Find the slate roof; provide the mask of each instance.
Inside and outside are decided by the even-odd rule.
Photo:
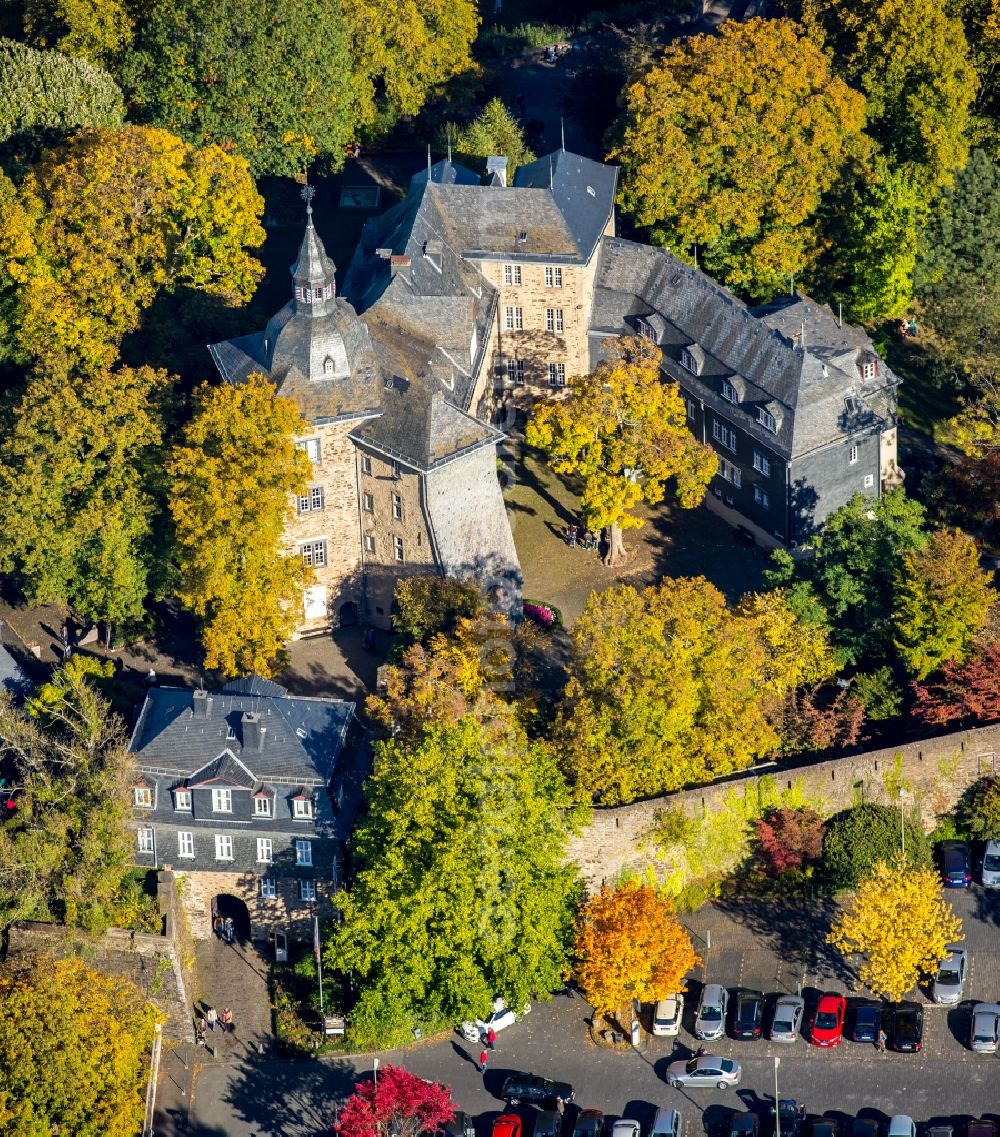
[[[18,699],[26,697],[30,692],[33,686],[9,651],[0,642],[0,686]]]
[[[231,784],[245,786],[246,773],[229,764],[238,760],[254,779],[285,784],[328,785],[353,717],[355,704],[338,700],[244,693],[227,688],[212,694],[208,717],[197,717],[193,711],[194,690],[162,687],[149,690],[130,740],[139,769],[187,777],[217,762],[216,770],[242,779]],[[259,712],[265,730],[263,747],[259,750],[243,749],[241,722],[244,712]]]
[[[450,185],[458,184],[475,185],[480,184],[480,178],[478,174],[464,166],[452,162],[450,158],[441,160],[431,166],[430,181],[434,183]],[[426,184],[428,180],[428,172],[425,168],[412,175],[410,182],[411,187],[417,185]]]

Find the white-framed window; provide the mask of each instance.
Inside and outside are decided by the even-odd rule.
[[[324,493],[324,488],[321,486],[314,486],[309,489],[307,493],[298,497],[297,509],[299,514],[323,510],[325,506]]]
[[[402,520],[403,516],[403,505],[401,496],[393,493],[392,498],[393,518],[396,520]]]
[[[737,390],[729,380],[723,379],[721,391],[723,398],[733,404],[739,404],[739,394]]]
[[[365,511],[371,513],[374,509],[374,502],[373,495],[370,493],[366,492],[362,494],[362,506]]]
[[[257,861],[260,863],[273,863],[273,841],[269,838],[258,838],[256,843],[257,845]]]
[[[192,801],[192,791],[185,789],[178,789],[174,791],[174,810],[179,811],[188,812],[192,811],[193,806]]]
[[[720,458],[718,474],[725,480],[736,487],[741,487],[741,472],[739,468],[724,458]]]
[[[366,552],[375,553],[375,538],[373,534],[364,534],[364,548]]]
[[[695,357],[689,348],[683,348],[680,357],[680,363],[682,367],[694,374],[698,374],[699,370],[698,363]]]
[[[564,315],[562,309],[552,308],[546,308],[546,331],[551,332],[562,333],[564,329]]]
[[[313,802],[311,798],[296,798],[292,800],[293,812],[293,818],[297,820],[311,820],[313,817]]]
[[[565,364],[561,363],[547,363],[547,380],[549,386],[566,386],[566,381]]]
[[[503,270],[504,280],[504,284],[508,286],[520,286],[522,283],[522,266],[518,265],[505,264]]]
[[[316,885],[314,881],[306,880],[299,881],[299,899],[304,902],[314,902],[316,899]]]
[[[523,309],[519,306],[507,306],[505,309],[505,326],[506,330],[523,330]]]
[[[216,860],[225,861],[231,861],[233,858],[233,840],[231,836],[225,835],[215,835],[215,856]]]
[[[861,366],[861,377],[864,382],[870,381],[876,378],[878,374],[878,365],[876,360],[872,359],[866,359]]]
[[[762,406],[757,409],[757,420],[759,424],[772,433],[777,433],[777,426],[776,421],[772,413]]]
[[[397,535],[394,539],[394,553],[396,562],[404,563],[404,545],[403,538]]]
[[[755,503],[761,506],[765,509],[769,509],[769,497],[768,493],[758,486],[754,486],[754,499]]]
[[[151,787],[143,786],[134,786],[134,806],[142,808],[153,808],[153,791]]]
[[[525,381],[525,362],[522,360],[506,360],[506,372],[508,382],[518,385],[523,385]]]
[[[271,805],[271,800],[269,796],[254,796],[254,815],[257,817],[270,817],[272,812]]]
[[[178,833],[178,856],[181,858],[192,858],[195,856],[194,839],[194,832],[184,831]]]
[[[324,567],[326,563],[326,540],[315,540],[300,544],[300,550],[303,562],[306,567]]]
[[[725,424],[714,418],[712,428],[713,438],[732,451],[736,453],[736,432]]]
[[[235,741],[237,737],[234,725],[230,722],[227,726],[226,735],[226,741]]]
[[[695,413],[696,407],[693,399],[685,395],[683,396],[686,409],[686,416],[689,421],[693,421],[695,418]]]
[[[260,879],[260,895],[262,899],[268,899],[272,900],[277,899],[277,893],[276,882],[274,878],[265,878]]]
[[[755,449],[753,453],[753,465],[755,470],[766,476],[770,476],[770,461],[768,457],[760,451]]]
[[[394,459],[391,464],[391,471],[393,479],[399,479],[401,476],[401,465],[399,461]]]
[[[858,460],[858,445],[851,445],[849,451],[849,464],[855,464]]]
[[[321,444],[319,438],[314,438],[301,441],[296,443],[297,448],[305,451],[308,458],[315,464],[321,463]]]
[[[143,854],[150,855],[154,853],[154,830],[150,827],[142,827],[137,830],[137,850],[139,854]]]
[[[313,863],[312,856],[312,845],[309,840],[297,839],[294,842],[296,861],[297,866],[311,867]]]
[[[864,476],[864,488],[873,488],[874,484],[874,475],[869,474]]]
[[[364,454],[361,459],[361,466],[363,474],[371,475],[372,471],[372,463],[370,455]]]
[[[232,812],[232,790],[225,788],[223,789],[217,788],[212,789],[212,806],[213,812],[223,812],[228,813]]]
[[[545,286],[559,288],[563,287],[563,275],[561,267],[546,267],[544,272]]]

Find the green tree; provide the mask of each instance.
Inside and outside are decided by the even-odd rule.
[[[0,352],[25,358],[68,359],[74,368],[97,370],[114,365],[122,336],[137,327],[141,314],[162,290],[190,287],[234,301],[249,299],[263,270],[246,248],[261,245],[264,235],[259,223],[263,205],[243,161],[215,147],[196,149],[163,130],[130,126],[122,129],[84,129],[50,152],[28,174],[14,196],[0,191],[0,334]]]
[[[378,743],[373,775],[366,784],[367,814],[354,834],[353,851],[359,869],[351,889],[337,896],[344,922],[336,928],[325,952],[330,966],[351,971],[361,995],[352,1015],[352,1042],[361,1047],[392,1045],[409,1038],[412,1027],[435,1031],[468,1018],[482,1017],[497,994],[515,1008],[561,984],[572,936],[572,903],[576,889],[573,867],[565,865],[567,827],[565,787],[546,744],[529,741],[511,709],[488,699],[456,722],[428,721],[420,739]]]
[[[619,140],[609,157],[622,163],[621,205],[637,223],[650,228],[654,241],[691,260],[696,246],[700,264],[734,288],[767,299],[814,263],[822,247],[816,216],[825,195],[838,186],[846,171],[872,149],[864,133],[865,99],[832,74],[829,58],[791,21],[754,19],[745,23],[727,21],[716,34],[695,36],[667,46],[661,59],[625,91],[625,109],[617,130]]]
[[[20,132],[40,128],[68,129],[79,126],[102,127],[120,127],[124,118],[124,105],[121,92],[110,75],[97,66],[53,51],[40,51],[8,39],[0,39],[0,142]]]
[[[406,648],[415,643],[427,644],[431,637],[439,633],[450,635],[454,632],[460,620],[476,618],[483,613],[484,603],[479,587],[469,581],[431,576],[413,576],[397,580],[394,596],[393,628],[402,641],[401,647]]]
[[[632,511],[642,501],[654,505],[663,500],[667,482],[674,478],[679,504],[688,509],[699,504],[718,463],[713,450],[697,441],[687,428],[686,408],[676,385],[662,382],[657,351],[644,341],[634,338],[620,342],[616,358],[600,363],[592,375],[571,380],[569,399],[553,397],[536,405],[526,427],[526,442],[549,454],[551,467],[560,474],[577,474],[583,481],[581,504],[585,525],[592,530],[608,529],[608,564],[616,564],[625,553],[622,530],[641,527],[645,522]]]
[[[7,535],[0,551],[0,571],[16,573],[30,604],[68,604],[86,621],[116,623],[139,620],[152,589],[159,554],[154,539],[156,500],[151,482],[162,459],[161,444],[168,376],[149,367],[101,372],[82,378],[54,368],[38,367],[21,398],[7,408],[8,427],[0,444],[0,525]]]
[[[499,98],[492,98],[475,119],[464,128],[454,123],[447,123],[443,129],[445,140],[453,145],[458,154],[476,158],[484,158],[494,155],[506,156],[508,160],[507,173],[507,184],[513,184],[513,178],[517,168],[534,160],[536,155],[526,146],[523,130],[517,120]]]
[[[263,5],[251,0],[152,0],[138,25],[135,45],[118,72],[137,115],[198,145],[213,143],[244,155],[254,176],[302,173],[317,157],[339,169],[354,127],[352,79],[348,37],[340,4],[317,0],[275,0]]]
[[[134,848],[130,820],[130,800],[136,772],[122,722],[80,669],[67,669],[58,680],[62,698],[46,691],[44,713],[38,717],[14,706],[7,694],[0,695],[0,741],[14,766],[12,781],[16,808],[0,827],[0,927],[23,918],[53,919],[99,931],[112,924],[129,870]]]
[[[963,829],[972,839],[987,841],[1000,839],[1000,779],[989,777],[978,780],[963,796],[959,804],[958,819]]]
[[[968,458],[981,462],[996,462],[1000,455],[1000,377],[991,376],[980,376],[974,385],[972,397],[962,399],[960,413],[943,423],[937,424],[935,431],[936,440],[957,447]]]
[[[799,623],[780,592],[747,597],[736,610],[729,610],[722,594],[704,578],[679,578],[639,591],[627,585],[592,594],[573,630],[573,651],[565,697],[556,728],[557,746],[578,800],[611,805],[674,790],[746,768],[779,746],[780,704],[794,687],[828,677],[834,669],[823,629]]]
[[[969,658],[975,639],[983,629],[996,596],[992,586],[992,573],[981,568],[980,553],[976,542],[961,530],[944,528],[933,532],[923,548],[908,551],[897,574],[895,624],[897,650],[909,672],[920,681],[947,662],[963,663]]]
[[[878,862],[889,862],[901,852],[902,838],[901,827],[905,834],[906,864],[914,870],[930,866],[930,850],[922,825],[911,815],[901,814],[900,808],[865,802],[839,815],[828,824],[823,844],[822,873],[835,889],[853,888],[870,873]]]
[[[0,1128],[7,1137],[38,1137],[42,1134],[63,1133],[83,1137],[105,1137],[109,1133],[130,1134],[140,1131],[144,1113],[144,1086],[156,1012],[130,980],[101,974],[80,959],[34,955],[16,957],[0,967],[0,996],[5,1012],[0,1018]]]
[[[961,20],[937,0],[803,0],[805,23],[820,42],[828,41],[839,70],[849,82],[861,88],[867,98],[869,130],[896,164],[916,166],[927,185],[947,186],[968,158],[970,113],[979,86]]]
[[[306,491],[310,467],[305,453],[294,441],[309,430],[293,401],[276,396],[272,383],[257,374],[241,385],[203,386],[196,392],[194,414],[167,460],[169,507],[175,526],[175,555],[179,576],[178,596],[201,620],[207,667],[220,669],[226,674],[271,674],[274,663],[297,624],[308,573],[300,557],[284,553],[283,526],[292,515],[292,496]]]
[[[784,550],[776,550],[764,579],[770,584],[788,588],[789,603],[806,622],[818,622],[829,628],[832,643],[844,663],[881,662],[891,653],[895,578],[907,551],[922,548],[926,540],[923,507],[900,490],[892,490],[875,499],[859,493],[826,519],[822,532],[811,540],[812,556],[795,560]]]
[[[107,67],[131,44],[135,23],[130,0],[23,0],[25,32],[34,46],[56,48],[65,53]]]

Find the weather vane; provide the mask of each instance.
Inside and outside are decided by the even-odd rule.
[[[306,183],[301,190],[301,197],[305,202],[307,207],[311,212],[311,203],[315,195],[316,189],[312,186]]]

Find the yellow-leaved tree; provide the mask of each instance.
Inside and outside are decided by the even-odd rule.
[[[581,505],[586,528],[608,531],[607,563],[616,564],[625,553],[622,531],[645,524],[632,510],[642,501],[653,506],[663,499],[668,480],[675,479],[677,501],[687,509],[698,505],[718,465],[714,451],[696,440],[686,426],[686,408],[677,386],[662,379],[657,349],[642,339],[628,338],[615,345],[616,357],[601,363],[591,375],[571,380],[569,398],[554,397],[536,406],[526,428],[526,441],[548,454],[555,472],[578,475],[584,483]]]
[[[685,975],[700,963],[688,933],[674,913],[671,901],[648,885],[632,881],[613,889],[606,886],[583,905],[578,916],[574,954],[576,958],[573,973],[585,996],[599,1015],[614,1016],[633,999],[651,1003],[685,989]]]
[[[912,869],[898,857],[893,863],[877,862],[869,875],[859,882],[854,898],[836,919],[826,940],[846,956],[863,956],[858,972],[861,982],[880,998],[900,1001],[921,978],[929,977],[939,964],[948,945],[963,938],[961,921],[943,897],[940,879],[932,869]]]
[[[284,554],[283,529],[292,512],[292,496],[305,492],[311,465],[294,440],[309,431],[294,402],[277,396],[272,382],[256,374],[240,385],[203,386],[195,393],[195,412],[167,461],[169,505],[175,528],[175,557],[179,574],[178,596],[202,621],[206,666],[230,674],[271,674],[277,657],[296,626],[309,573],[299,556]]]

